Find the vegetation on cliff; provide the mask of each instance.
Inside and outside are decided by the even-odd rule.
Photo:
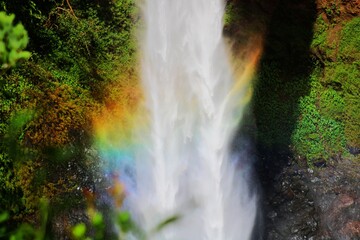
[[[360,36],[359,32],[360,10],[356,1],[313,1],[309,0],[293,1],[242,1],[234,0],[229,2],[227,14],[225,18],[225,31],[236,44],[246,46],[246,41],[256,34],[264,39],[264,49],[262,58],[254,84],[254,93],[252,105],[254,120],[253,135],[257,138],[259,151],[268,154],[292,155],[309,166],[322,166],[332,161],[339,161],[344,158],[348,158],[358,161],[358,156],[360,149],[360,97],[360,75],[359,68]],[[241,27],[246,29],[238,31]]]
[[[1,118],[0,129],[0,211],[6,210],[13,216],[12,221],[35,221],[40,198],[45,197],[51,201],[52,213],[61,213],[74,206],[80,206],[84,204],[82,189],[93,188],[97,172],[98,156],[91,151],[92,143],[92,119],[106,107],[108,85],[125,82],[135,65],[135,43],[133,33],[136,18],[133,0],[103,1],[50,1],[34,0],[18,1],[0,1],[0,9],[1,31],[12,30],[0,39],[1,64],[0,114]],[[19,30],[24,38],[19,38],[19,44],[11,39]],[[8,27],[7,18],[14,20],[12,28]],[[29,39],[27,51],[22,51]],[[32,57],[27,61],[17,61],[31,57],[29,51]],[[110,92],[110,95],[121,94]],[[28,31],[24,32],[22,25]]]
[[[314,60],[314,66],[310,78],[310,90],[309,94],[300,98],[299,105],[299,117],[293,136],[294,145],[297,153],[307,158],[309,165],[320,159],[325,161],[332,160],[338,160],[351,157],[356,158],[360,148],[360,80],[359,56],[360,48],[360,19],[359,15],[351,16],[345,15],[348,13],[339,2],[338,5],[330,4],[326,5],[317,12],[317,17],[314,27],[314,37],[311,43],[311,50]]]

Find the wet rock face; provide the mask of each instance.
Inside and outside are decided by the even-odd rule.
[[[267,239],[310,239],[315,236],[319,226],[320,219],[316,212],[314,201],[309,194],[309,188],[306,183],[307,179],[304,173],[304,170],[299,170],[291,168],[287,168],[276,177],[274,183],[274,189],[270,194],[266,202],[268,211],[267,216]]]
[[[360,188],[358,182],[359,177],[358,164],[349,161],[343,160],[336,165],[321,169],[317,171],[311,176],[312,178],[316,177],[320,180],[318,184],[311,183],[312,195],[315,199],[316,206],[319,206],[319,212],[321,215],[321,233],[333,239],[356,239],[360,238],[359,232],[360,230],[358,223],[360,219]]]
[[[282,171],[269,179],[263,178],[263,185],[268,189],[264,189],[265,195],[265,205],[266,213],[265,220],[266,224],[265,235],[267,240],[300,240],[304,239],[321,240],[347,240],[360,239],[360,190],[357,182],[360,177],[359,173],[355,174],[349,169],[354,169],[357,164],[345,161],[340,164],[312,170],[304,167],[300,167],[296,164],[290,164],[284,167]]]

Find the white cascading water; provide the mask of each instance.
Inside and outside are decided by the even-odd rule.
[[[145,103],[149,116],[148,136],[144,141],[143,151],[136,156],[136,190],[127,200],[141,226],[149,231],[168,216],[181,215],[180,220],[169,225],[159,232],[153,235],[153,239],[206,240],[249,240],[255,223],[256,211],[256,196],[250,194],[246,168],[241,166],[241,156],[230,151],[230,146],[242,113],[242,106],[238,104],[244,96],[245,90],[234,91],[235,82],[222,35],[224,6],[223,0],[148,0],[143,10],[146,25],[142,45],[142,80],[145,97]]]

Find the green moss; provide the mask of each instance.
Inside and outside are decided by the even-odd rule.
[[[254,99],[258,103],[255,107],[256,115],[259,116],[257,120],[259,141],[268,148],[276,147],[285,148],[290,144],[295,154],[306,159],[309,166],[311,166],[320,159],[327,161],[332,158],[337,156],[341,156],[347,153],[347,147],[349,139],[346,133],[349,132],[350,136],[354,137],[354,103],[347,107],[348,101],[348,95],[344,82],[344,76],[341,75],[344,68],[334,64],[327,67],[328,71],[332,72],[332,81],[329,76],[323,77],[323,71],[320,67],[316,67],[309,77],[304,76],[290,78],[284,77],[282,72],[278,66],[274,65],[264,65],[260,74],[256,88]],[[351,77],[351,71],[348,71]],[[350,67],[346,65],[345,68]]]
[[[231,24],[235,22],[239,19],[240,14],[238,14],[238,11],[234,5],[234,3],[230,2],[230,3],[226,5],[223,21],[224,22],[224,26],[225,28],[229,26]]]
[[[309,95],[300,98],[298,109],[299,117],[292,135],[292,143],[296,153],[306,158],[309,165],[313,165],[313,162],[319,159],[327,160],[335,156],[340,155],[345,152],[346,142],[344,131],[344,125],[341,121],[342,109],[344,102],[340,95],[334,90],[330,88],[325,90],[318,80],[318,76],[314,74],[310,77],[311,85],[311,89]]]
[[[321,15],[319,15],[314,25],[314,33],[311,45],[311,48],[316,50],[318,53],[322,55],[321,57],[323,60],[328,58],[333,59],[335,59],[338,53],[338,42],[339,34],[336,29],[337,24],[330,24],[326,23]]]
[[[325,13],[329,19],[333,19],[340,15],[340,10],[336,3],[336,0],[335,0],[324,9]]]
[[[325,67],[324,72],[320,71],[317,75],[315,71],[310,78],[310,93],[306,96],[300,98],[298,112],[299,110],[299,117],[296,126],[292,135],[292,144],[297,154],[305,157],[310,165],[318,159],[323,159],[327,160],[335,156],[341,156],[347,153],[347,146],[359,147],[359,138],[360,126],[359,122],[360,116],[360,96],[359,91],[360,87],[359,83],[360,75],[359,69],[356,63],[328,63]]]
[[[354,95],[359,95],[360,81],[359,82],[360,76],[360,72],[358,63],[351,63],[349,64],[345,63],[337,62],[335,63],[331,63],[326,66],[325,71],[325,75],[322,80],[326,85],[330,85],[337,86],[347,94]]]
[[[360,148],[360,99],[357,97],[347,97],[346,100],[346,104],[344,116],[345,128],[345,134],[348,146]]]
[[[337,89],[336,93],[332,91],[333,97],[327,96],[328,100],[322,102],[323,113],[330,115],[334,114],[335,118],[342,121],[344,125],[347,145],[355,147],[360,147],[359,135],[360,129],[360,71],[359,64],[356,62],[349,63],[339,62],[328,64],[325,69],[325,74],[322,80],[322,84],[327,87]],[[342,111],[340,112],[342,105],[343,107]]]
[[[339,54],[340,58],[345,59],[355,59],[359,60],[360,58],[360,17],[355,17],[350,21],[345,24],[341,32],[341,37],[339,45]]]
[[[316,20],[314,27],[314,32],[313,39],[311,45],[311,47],[324,47],[326,44],[327,38],[327,34],[328,26],[323,19],[322,16],[318,16],[318,17]]]
[[[331,118],[338,120],[341,120],[342,117],[344,112],[345,102],[343,98],[338,91],[337,91],[332,88],[327,88],[329,89],[326,89],[320,93],[320,100],[319,104],[320,108],[320,112],[324,117]]]
[[[294,122],[297,117],[297,113],[293,110],[297,108],[297,101],[298,97],[304,95],[307,91],[306,80],[301,77],[294,78],[289,81],[289,78],[285,77],[282,69],[276,64],[263,63],[261,67],[261,71],[255,81],[255,90],[253,100],[255,104],[254,107],[256,117],[257,115],[258,138],[259,142],[267,148],[275,148],[286,149],[289,144]]]

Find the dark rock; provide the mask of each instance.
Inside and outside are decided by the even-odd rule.
[[[277,213],[274,211],[270,211],[272,212],[268,213],[267,217],[271,219],[275,219],[273,218],[277,217]]]
[[[345,225],[340,231],[340,233],[344,235],[344,236],[348,236],[353,239],[357,238],[358,240],[360,237],[360,221],[350,221],[345,224]]]
[[[267,227],[266,228],[266,240],[273,240],[305,239],[320,240],[335,240],[360,239],[359,233],[360,231],[360,204],[358,180],[360,177],[360,173],[353,170],[358,167],[357,163],[349,161],[343,161],[336,165],[332,165],[319,169],[309,169],[301,167],[294,163],[290,166],[286,165],[283,169],[276,177],[277,181],[272,182],[274,185],[267,189],[265,196],[267,200],[266,205],[269,210],[266,216]]]
[[[350,154],[355,155],[356,155],[360,154],[360,148],[356,147],[349,146],[348,149],[350,153]]]
[[[320,160],[322,161],[318,161],[314,163],[314,166],[318,168],[323,168],[327,166],[327,164],[325,160]]]

